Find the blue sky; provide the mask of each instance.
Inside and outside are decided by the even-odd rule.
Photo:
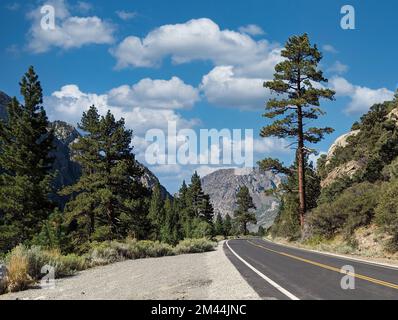
[[[337,131],[317,146],[318,151],[327,151],[334,139],[349,130],[353,122],[369,109],[371,104],[389,99],[397,87],[398,65],[395,61],[398,47],[396,39],[398,4],[394,1],[350,1],[356,12],[356,30],[343,30],[340,26],[340,9],[347,1],[282,0],[278,1],[253,0],[237,1],[184,1],[180,0],[158,1],[74,1],[70,0],[34,1],[5,1],[0,4],[1,37],[1,58],[0,89],[10,95],[19,95],[18,81],[29,65],[34,65],[41,79],[45,96],[45,106],[51,120],[60,119],[76,124],[85,108],[94,102],[103,112],[109,108],[118,116],[126,117],[127,125],[136,132],[135,144],[138,159],[142,160],[146,144],[143,138],[148,129],[164,127],[168,120],[176,120],[178,128],[255,129],[255,160],[270,156],[279,157],[289,164],[293,155],[282,147],[283,143],[274,139],[263,140],[258,137],[259,130],[267,121],[261,117],[264,103],[269,95],[261,86],[262,81],[270,79],[280,49],[289,36],[306,32],[325,54],[321,67],[330,80],[328,85],[337,91],[337,101],[322,104],[329,114],[315,124],[333,126]],[[171,192],[176,191],[184,178],[188,178],[195,168],[204,175],[212,170],[206,166],[201,167],[174,165],[150,167]],[[56,29],[51,33],[40,28],[40,9],[45,3],[55,7]]]

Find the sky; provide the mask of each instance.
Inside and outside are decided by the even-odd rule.
[[[277,157],[289,165],[293,158],[293,151],[287,147],[289,141],[272,138],[260,138],[259,131],[271,121],[263,117],[265,102],[273,95],[262,87],[263,82],[272,79],[275,65],[281,61],[280,50],[290,36],[308,33],[312,43],[317,45],[324,57],[320,65],[329,81],[323,85],[336,91],[336,101],[321,103],[326,115],[311,125],[332,126],[336,131],[315,147],[321,153],[326,152],[335,139],[350,130],[352,124],[375,103],[391,99],[398,84],[397,44],[396,40],[398,2],[389,0],[345,1],[285,0],[273,1],[261,0],[207,1],[158,0],[80,1],[65,0],[23,1],[2,0],[0,4],[0,89],[9,95],[19,97],[18,83],[30,65],[34,66],[43,86],[45,108],[50,120],[63,120],[76,126],[82,114],[93,103],[103,115],[109,109],[118,118],[125,118],[126,126],[134,131],[134,151],[138,160],[148,165],[170,192],[176,192],[184,179],[188,180],[195,169],[203,176],[220,167],[231,167],[235,164],[208,165],[204,164],[148,164],[145,152],[151,143],[145,139],[149,129],[160,129],[166,132],[168,123],[175,122],[178,130],[191,129],[198,133],[200,129],[253,129],[253,139],[244,136],[246,142],[253,142],[254,162],[267,157]],[[348,3],[355,9],[355,29],[348,30],[341,28],[341,8]],[[40,11],[46,4],[54,8],[55,27],[49,30],[42,27],[42,19],[47,14]],[[201,156],[208,156],[208,150],[202,150]]]

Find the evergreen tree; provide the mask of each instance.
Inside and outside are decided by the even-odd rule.
[[[264,237],[266,233],[266,232],[263,226],[259,226],[257,234],[259,235],[257,236]]]
[[[62,250],[67,248],[67,238],[66,236],[67,230],[64,223],[64,218],[63,213],[56,209],[43,224],[40,233],[35,236],[33,240],[33,243],[42,247],[53,249],[60,249]]]
[[[194,212],[195,217],[200,218],[211,224],[213,223],[214,210],[210,201],[209,195],[204,194],[201,183],[200,177],[195,170],[191,179],[191,183],[188,190],[188,199],[191,203],[192,208]]]
[[[192,206],[188,192],[189,191],[187,186],[185,180],[184,180],[182,185],[175,200],[176,206],[180,216],[180,220],[183,236],[186,238],[192,238],[192,231],[193,227],[192,223],[194,218],[194,214]]]
[[[274,172],[284,172],[288,178],[276,189],[269,192],[273,195],[280,198],[281,203],[279,213],[275,220],[273,225],[271,228],[271,234],[274,236],[286,237],[293,240],[300,237],[300,222],[297,218],[297,213],[299,209],[299,196],[297,187],[298,183],[298,174],[297,170],[298,164],[297,159],[294,164],[289,168],[284,167],[280,162]],[[311,210],[317,206],[317,201],[320,195],[320,179],[313,166],[312,162],[308,162],[308,157],[305,157],[306,187],[306,197],[307,209]],[[270,162],[266,161],[264,162],[260,162],[260,169],[266,169],[262,166],[265,165],[268,170]]]
[[[73,199],[67,203],[65,210],[66,220],[74,226],[70,238],[79,245],[90,240],[104,240],[123,237],[128,234],[134,237],[143,236],[143,229],[148,212],[143,202],[148,195],[148,191],[139,181],[142,172],[137,164],[131,147],[132,131],[125,129],[124,119],[117,121],[109,111],[105,116],[100,116],[93,105],[88,111],[83,113],[82,119],[79,128],[85,132],[84,136],[71,146],[75,159],[82,166],[82,175],[77,183],[64,189],[60,195],[76,195]]]
[[[304,216],[307,210],[305,182],[305,156],[311,151],[306,147],[306,143],[314,144],[322,140],[325,134],[333,133],[333,129],[328,127],[324,128],[320,128],[314,127],[306,128],[305,119],[314,120],[325,114],[320,107],[320,98],[333,100],[335,92],[331,90],[322,88],[319,84],[327,81],[322,72],[318,69],[318,65],[322,59],[322,55],[319,51],[316,45],[312,46],[306,33],[302,35],[290,37],[281,53],[284,60],[275,66],[275,71],[274,80],[264,83],[264,86],[282,97],[281,99],[271,98],[267,103],[265,117],[272,119],[279,118],[271,124],[264,127],[261,131],[261,136],[266,137],[275,136],[281,138],[292,138],[297,145],[299,206],[298,210],[300,225],[303,226],[304,222]]]
[[[214,226],[215,230],[215,234],[218,235],[224,235],[224,225],[222,217],[220,213],[218,213],[216,217],[215,225]]]
[[[224,236],[228,236],[232,235],[232,220],[230,215],[228,214],[227,214],[224,220],[223,226]]]
[[[53,158],[49,155],[54,146],[53,141],[54,137],[52,131],[47,129],[49,124],[43,105],[41,84],[32,66],[28,71],[23,77],[20,83],[20,92],[24,100],[23,106],[14,97],[7,107],[7,120],[0,122],[0,250],[6,251],[20,243],[29,240],[40,231],[42,224],[53,210],[54,206],[48,198],[51,191],[51,183],[54,176],[52,170]]]
[[[156,240],[160,240],[160,231],[161,227],[165,220],[164,207],[164,203],[161,192],[160,183],[156,183],[156,184],[153,190],[149,209],[148,217],[151,223],[153,230],[153,238]]]
[[[165,218],[161,228],[161,239],[162,241],[173,245],[177,244],[180,239],[181,239],[180,232],[179,217],[175,206],[174,205],[174,201],[172,201],[169,197],[165,199],[164,208]]]
[[[242,232],[243,230],[244,236],[248,234],[247,226],[249,222],[254,224],[257,223],[256,217],[254,212],[250,211],[251,209],[255,209],[255,206],[249,192],[249,190],[246,186],[242,186],[237,194],[237,209],[235,212],[235,218],[240,227]]]

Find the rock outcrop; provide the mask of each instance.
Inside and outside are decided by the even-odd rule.
[[[241,186],[247,186],[252,197],[256,208],[257,225],[250,226],[250,231],[256,231],[259,226],[268,227],[272,225],[279,209],[279,201],[274,197],[265,195],[265,191],[278,186],[281,182],[281,177],[277,176],[270,172],[264,172],[257,169],[224,169],[218,170],[202,178],[202,186],[205,193],[209,195],[216,214],[220,213],[224,218],[228,213],[232,218],[236,209],[236,195]]]
[[[329,149],[327,156],[326,163],[326,165],[330,163],[330,161],[333,157],[338,147],[345,147],[347,146],[349,142],[348,139],[359,134],[360,130],[356,130],[352,131],[343,135],[336,139]]]

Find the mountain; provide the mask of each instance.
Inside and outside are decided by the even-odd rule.
[[[54,164],[54,168],[58,173],[54,183],[55,190],[59,190],[63,186],[70,185],[76,182],[79,178],[81,174],[81,169],[78,163],[77,163],[72,160],[70,146],[75,140],[81,137],[81,134],[71,125],[62,121],[55,121],[50,123],[50,128],[54,129],[55,141],[54,140],[55,149],[52,154],[55,158]],[[151,171],[139,162],[138,164],[143,171],[143,176],[141,177],[141,181],[147,188],[152,189],[159,180]],[[7,115],[6,109],[6,105],[10,102],[11,98],[0,90],[0,119],[6,119]],[[53,199],[63,205],[67,199],[53,194]],[[161,185],[161,192],[164,197],[171,196],[165,188]]]
[[[245,169],[224,169],[218,170],[202,178],[202,186],[205,193],[209,195],[216,213],[220,213],[224,218],[228,213],[232,218],[236,209],[236,195],[241,186],[247,186],[256,208],[257,225],[249,227],[250,231],[256,231],[260,225],[264,227],[268,227],[272,225],[278,212],[280,203],[275,197],[267,196],[264,191],[278,186],[281,182],[281,178],[270,172],[264,172],[257,168],[249,168]]]

